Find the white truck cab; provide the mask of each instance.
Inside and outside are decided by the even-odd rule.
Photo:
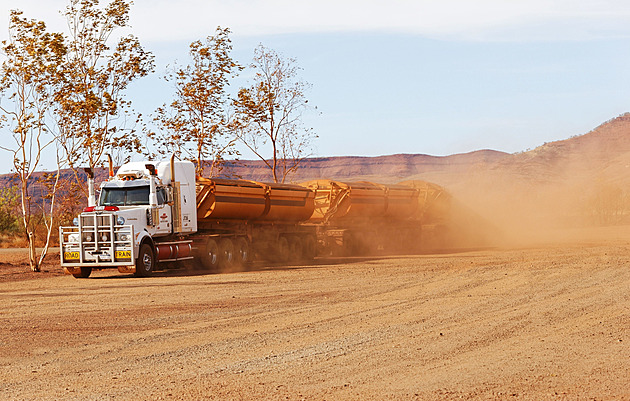
[[[170,161],[152,162],[132,162],[122,165],[114,176],[110,163],[110,178],[101,184],[100,195],[96,201],[92,171],[88,171],[88,182],[89,188],[88,207],[75,219],[73,227],[60,227],[61,264],[65,271],[77,277],[88,277],[93,268],[117,267],[120,272],[130,272],[140,276],[150,275],[158,261],[173,261],[191,258],[191,241],[185,238],[197,231],[197,222],[195,196],[195,166],[189,161],[176,161],[172,157]]]

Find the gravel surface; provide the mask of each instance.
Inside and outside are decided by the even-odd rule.
[[[166,271],[149,278],[135,278],[109,270],[100,271],[83,280],[61,275],[55,258],[44,267],[45,273],[29,273],[20,257],[4,254],[0,269],[0,400],[258,400],[441,400],[450,399],[511,400],[630,400],[630,239],[503,250],[489,250],[451,254],[401,257],[318,260],[316,265],[263,268],[251,272],[212,274]]]

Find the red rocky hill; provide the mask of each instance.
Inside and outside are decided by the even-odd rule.
[[[508,221],[510,226],[519,221],[531,225],[546,224],[610,224],[630,221],[630,114],[625,114],[604,123],[588,133],[565,140],[547,143],[530,151],[512,154],[490,150],[483,150],[441,157],[419,154],[403,154],[374,157],[323,157],[305,159],[299,169],[288,181],[298,182],[319,178],[328,178],[347,181],[364,180],[385,183],[393,183],[405,180],[424,180],[441,185],[475,210],[488,218]],[[261,161],[229,162],[223,174],[261,181],[270,181],[270,173]],[[0,179],[0,186],[16,185],[11,175],[2,175]],[[98,175],[104,178],[106,173],[104,169]]]

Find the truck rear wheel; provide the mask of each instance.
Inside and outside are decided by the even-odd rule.
[[[146,277],[151,275],[154,271],[156,262],[154,253],[152,247],[147,243],[143,243],[140,248],[138,257],[136,261],[136,272],[133,274],[137,277]]]
[[[235,264],[238,266],[246,266],[250,261],[250,247],[247,239],[243,237],[239,237],[236,241],[235,246]]]
[[[303,244],[300,238],[296,236],[289,237],[289,260],[292,262],[301,262],[303,259]]]
[[[233,267],[234,263],[234,245],[231,239],[227,238],[223,238],[219,243],[219,264],[220,268],[227,269]]]
[[[273,257],[274,261],[282,263],[286,263],[288,260],[290,255],[290,251],[289,244],[286,237],[280,237],[277,242],[276,247],[276,252]]]
[[[219,265],[219,248],[217,243],[215,239],[209,238],[206,244],[205,250],[201,258],[201,261],[204,268],[210,270],[216,270]]]
[[[308,235],[304,238],[303,249],[303,255],[304,261],[312,261],[315,257],[317,253],[317,242],[316,238],[312,235]]]
[[[87,278],[91,275],[92,269],[92,267],[80,267],[80,273],[73,274],[74,277],[77,278]]]
[[[346,232],[343,237],[342,255],[346,257],[355,256],[357,253],[357,242],[356,238],[352,233]]]

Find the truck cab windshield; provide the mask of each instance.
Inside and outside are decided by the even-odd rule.
[[[106,187],[102,188],[99,205],[104,206],[122,206],[145,205],[149,205],[149,196],[150,190],[149,186],[141,186],[137,187],[124,188],[112,187],[108,188]],[[164,188],[157,188],[157,196],[158,204],[160,205],[165,203],[165,192]]]

